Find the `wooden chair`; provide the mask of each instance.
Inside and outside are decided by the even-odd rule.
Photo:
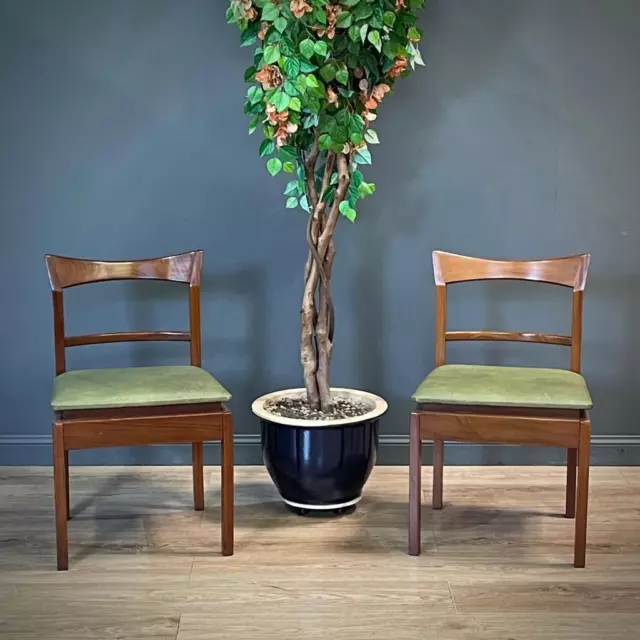
[[[411,416],[410,437],[409,555],[420,555],[421,503],[421,445],[424,440],[433,440],[433,509],[441,509],[443,505],[444,441],[552,446],[567,448],[566,518],[575,518],[574,567],[585,567],[590,450],[590,421],[588,413],[592,403],[585,381],[580,375],[583,297],[590,255],[583,255],[540,261],[501,261],[480,259],[436,251],[433,256],[436,291],[436,369],[422,382],[413,397],[418,406]],[[573,288],[572,336],[488,331],[447,331],[446,286],[453,283],[495,279],[530,280]],[[458,365],[446,365],[446,342],[471,340],[525,342],[569,346],[571,350],[570,370]],[[578,477],[576,510],[576,470]]]
[[[69,451],[88,448],[158,444],[192,443],[194,510],[204,510],[203,441],[220,441],[222,445],[222,555],[233,555],[234,515],[233,424],[231,414],[224,404],[231,396],[215,379],[201,368],[200,294],[203,251],[196,251],[175,256],[126,262],[103,262],[48,255],[46,260],[53,296],[55,354],[56,375],[52,403],[55,416],[53,427],[54,488],[58,570],[68,570],[67,521],[70,517],[69,496]],[[63,289],[74,286],[102,281],[148,279],[189,283],[190,331],[144,331],[66,336],[64,326]],[[139,341],[190,341],[191,366],[143,367],[66,371],[65,348],[84,345]]]

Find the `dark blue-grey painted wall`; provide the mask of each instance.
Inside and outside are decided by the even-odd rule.
[[[241,459],[255,459],[257,425],[248,408],[253,397],[276,388],[299,386],[298,315],[304,249],[304,215],[283,208],[283,180],[270,178],[256,152],[259,140],[246,134],[243,75],[251,51],[239,48],[237,31],[225,24],[223,0],[0,0],[0,341],[0,462],[48,462],[49,402],[53,359],[49,292],[42,256],[47,252],[110,259],[154,256],[202,247],[206,253],[203,309],[204,362],[233,392]],[[422,17],[426,67],[401,83],[381,111],[377,127],[381,140],[369,175],[378,185],[377,195],[364,204],[356,225],[340,224],[335,289],[338,321],[333,383],[369,389],[386,397],[392,407],[382,426],[391,461],[403,462],[409,395],[433,362],[433,294],[430,257],[432,248],[496,257],[542,257],[589,251],[594,255],[585,308],[584,369],[595,396],[594,424],[600,460],[625,461],[625,449],[640,441],[635,413],[638,385],[640,290],[640,4],[634,0],[432,0]],[[171,285],[124,283],[70,291],[68,306],[70,331],[183,327],[187,319],[182,288]],[[565,330],[569,324],[569,295],[563,290],[511,285],[462,287],[452,293],[451,321],[458,328],[488,327],[527,330]],[[126,345],[72,351],[72,367],[185,362],[188,354],[182,345]],[[454,360],[562,366],[569,354],[548,347],[455,346]],[[186,461],[184,449],[94,451],[76,456],[78,461],[137,463]],[[463,448],[453,455],[460,462],[516,462],[535,457],[506,448]]]

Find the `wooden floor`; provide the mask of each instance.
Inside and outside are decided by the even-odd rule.
[[[640,638],[640,469],[593,468],[587,569],[572,569],[572,521],[564,519],[563,468],[450,467],[445,473],[445,510],[436,513],[424,507],[423,556],[414,559],[406,554],[408,472],[407,468],[376,468],[357,513],[340,519],[298,518],[285,510],[262,468],[237,468],[236,555],[226,559],[219,555],[219,469],[207,467],[207,511],[192,512],[190,468],[84,468],[71,468],[70,572],[56,573],[50,469],[0,468],[0,638],[14,640],[169,639],[174,640],[273,639],[498,640],[633,640]],[[429,469],[425,467],[425,495],[429,495]]]

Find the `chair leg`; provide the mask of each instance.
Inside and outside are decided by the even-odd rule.
[[[204,448],[203,442],[194,442],[192,445],[192,459],[193,481],[194,505],[194,509],[201,512],[204,508],[204,462],[203,458]]]
[[[421,552],[421,500],[422,443],[420,433],[420,421],[418,413],[412,413],[410,425],[410,464],[409,473],[410,477],[409,492],[409,555],[415,556],[419,556]]]
[[[66,514],[67,520],[71,520],[71,510],[70,501],[69,484],[70,480],[69,467],[69,452],[65,449],[64,456],[65,465],[66,487]]]
[[[64,446],[63,429],[63,423],[54,423],[53,428],[53,455],[54,477],[54,500],[56,531],[57,557],[57,570],[68,570],[68,547],[67,524],[68,505],[67,500],[67,466]]]
[[[586,542],[588,507],[589,480],[590,460],[590,448],[591,432],[590,419],[587,417],[581,421],[580,428],[580,435],[578,453],[577,509],[576,512],[575,531],[574,567],[579,568],[584,568],[586,563]]]
[[[432,505],[433,509],[443,509],[443,477],[444,455],[444,440],[434,440],[433,449],[433,494]]]
[[[222,445],[222,467],[221,472],[222,496],[221,500],[222,522],[222,554],[225,556],[232,556],[234,552],[234,460],[233,437],[233,421],[230,413],[225,413]]]
[[[576,480],[577,464],[578,450],[574,448],[567,449],[567,468],[566,491],[566,500],[565,517],[570,518],[575,518],[576,502]]]

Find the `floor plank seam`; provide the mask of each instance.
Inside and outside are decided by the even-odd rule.
[[[452,590],[450,581],[447,581],[447,584],[451,600],[453,606],[454,612],[457,615],[459,613],[455,601]]]
[[[178,617],[178,622],[176,631],[176,635],[174,639],[174,640],[178,640],[179,635],[180,631],[181,619],[183,614],[181,612]]]

